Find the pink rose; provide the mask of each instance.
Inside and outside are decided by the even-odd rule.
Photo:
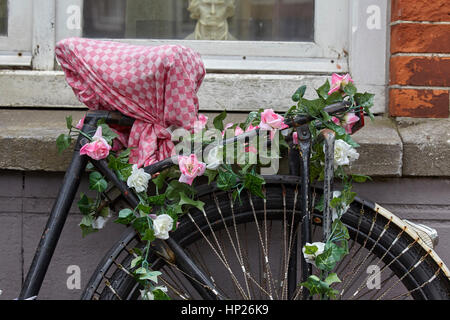
[[[245,131],[246,132],[248,132],[259,128],[259,126],[253,126],[251,123],[249,126]]]
[[[332,121],[336,124],[341,126],[345,129],[346,133],[351,134],[353,125],[359,121],[360,119],[359,117],[354,114],[356,113],[350,112],[346,114],[345,114],[341,122],[337,117],[333,116],[332,119]]]
[[[353,81],[349,74],[348,73],[342,76],[338,76],[340,75],[334,73],[332,76],[332,83],[331,88],[328,93],[328,95],[330,95],[335,92],[341,89],[341,87],[347,86],[346,85],[350,82],[354,83],[353,82]]]
[[[100,160],[106,158],[109,154],[111,147],[102,136],[102,128],[103,127],[99,126],[96,131],[95,135],[93,137],[93,141],[84,145],[80,150],[80,155],[87,155],[95,160]]]
[[[83,118],[79,120],[79,121],[75,127],[77,129],[82,130],[84,124],[85,118],[86,116],[83,117]]]
[[[185,183],[191,185],[193,181],[197,176],[201,176],[205,172],[206,164],[202,162],[199,162],[197,157],[194,153],[189,156],[179,156],[178,159],[179,166],[181,173],[179,180],[179,182]]]
[[[349,134],[352,132],[352,128],[354,124],[358,122],[360,118],[359,117],[355,115],[355,113],[350,112],[346,114],[345,115],[343,119],[343,126],[348,134]]]
[[[272,109],[266,109],[261,114],[261,121],[259,125],[260,128],[264,130],[283,129],[288,127],[284,122],[284,117],[275,113]]]
[[[337,117],[333,116],[332,115],[332,120],[335,124],[340,125],[341,125],[340,121]]]
[[[244,133],[244,130],[239,126],[238,125],[235,129],[235,133],[234,131],[235,136],[236,136],[240,135]]]
[[[208,119],[209,118],[202,114],[199,114],[198,119],[199,120],[195,121],[194,128],[194,133],[199,132],[205,128],[208,120]]]

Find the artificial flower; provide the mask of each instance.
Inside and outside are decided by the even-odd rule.
[[[95,135],[93,137],[93,141],[84,145],[80,150],[80,155],[87,155],[95,160],[100,160],[106,158],[109,154],[110,149],[111,151],[111,146],[107,142],[102,136],[102,128],[103,127],[99,126],[96,131]]]
[[[333,221],[339,218],[351,207],[343,202],[341,202],[339,207],[335,208],[331,208],[332,214],[332,219]],[[339,191],[333,191],[333,198],[338,198],[341,196],[341,192]]]
[[[197,157],[194,153],[189,156],[179,156],[178,159],[179,166],[181,173],[179,180],[179,182],[185,183],[191,185],[193,181],[197,176],[202,176],[206,168],[206,164],[202,162],[199,162]]]
[[[316,257],[324,252],[325,247],[325,243],[320,242],[316,242],[310,243],[306,242],[305,246],[302,249],[303,255],[307,263],[310,263],[315,265],[315,261]],[[314,247],[314,245],[317,249],[318,250],[311,254],[306,253],[306,246],[310,247]]]
[[[153,228],[155,237],[160,239],[167,240],[169,237],[169,233],[173,228],[173,223],[174,221],[172,217],[166,214],[162,214],[155,217],[157,218],[153,220]]]
[[[358,159],[359,155],[357,151],[351,146],[343,140],[339,139],[335,141],[334,152],[334,166],[335,170],[338,166],[348,165],[353,161]]]
[[[86,116],[83,117],[83,118],[79,120],[79,121],[75,127],[77,129],[82,130],[84,124],[85,118]]]
[[[352,82],[353,84],[353,81],[351,77],[348,73],[342,76],[339,75],[334,73],[332,76],[332,82],[331,87],[328,93],[328,95],[330,95],[335,92],[340,90],[341,88],[345,87],[348,83]]]
[[[136,164],[135,163],[132,167],[132,172],[130,176],[129,176],[127,180],[127,184],[130,188],[134,188],[136,192],[140,193],[146,191],[148,187],[148,183],[151,178],[151,175],[145,172],[143,168],[138,168]]]

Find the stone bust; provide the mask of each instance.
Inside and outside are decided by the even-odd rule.
[[[236,38],[231,35],[228,30],[228,24],[227,19],[233,16],[235,11],[235,0],[190,0],[188,9],[190,13],[190,18],[197,20],[197,24],[193,33],[189,35],[186,39],[191,40],[236,40]]]

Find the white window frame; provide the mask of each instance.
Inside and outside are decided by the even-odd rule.
[[[247,72],[307,72],[320,73],[343,72],[348,71],[346,52],[348,52],[348,30],[349,0],[339,0],[339,6],[336,6],[336,0],[315,0],[314,35],[314,42],[288,42],[244,41],[169,40],[135,39],[104,39],[124,42],[134,44],[151,45],[178,44],[193,48],[201,54],[206,66],[207,70]],[[58,0],[56,6],[56,41],[69,37],[82,35],[82,24],[80,23],[81,28],[69,30],[66,27],[66,21],[70,15],[73,19],[73,12],[68,13],[67,6],[79,6],[81,13],[83,0]]]
[[[29,66],[31,62],[32,25],[32,10],[30,10],[33,0],[9,0],[7,5],[8,11],[7,15],[8,19],[8,24],[7,35],[0,36],[0,65],[6,65]]]
[[[274,72],[317,73],[348,72],[347,54],[349,45],[349,37],[348,28],[350,0],[339,0],[339,6],[336,6],[336,0],[315,0],[314,35],[314,42],[308,42],[227,41],[126,39],[108,39],[129,43],[147,45],[180,44],[193,48],[201,54],[208,71],[242,72]],[[64,38],[82,35],[82,24],[80,20],[80,28],[67,29],[67,19],[73,18],[74,12],[67,9],[71,6],[79,8],[79,19],[82,19],[82,12],[83,0],[10,0],[11,12],[9,31],[10,37],[0,40],[0,64],[30,65],[30,60],[34,70],[53,70],[55,65],[54,48],[56,42]],[[16,59],[17,52],[21,52],[21,56],[28,59]]]

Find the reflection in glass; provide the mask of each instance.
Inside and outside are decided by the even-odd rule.
[[[5,0],[0,0],[0,35],[7,35],[8,17],[7,2],[9,1]]]
[[[132,38],[165,39],[229,40],[270,41],[314,41],[314,0],[164,0],[97,0],[84,2],[83,32],[85,37],[102,38]]]

